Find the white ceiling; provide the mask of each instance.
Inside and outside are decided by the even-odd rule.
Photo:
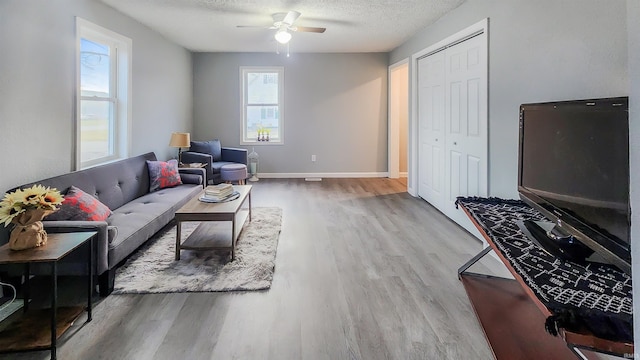
[[[192,51],[199,52],[275,52],[276,43],[273,37],[275,30],[255,28],[237,28],[236,25],[253,25],[269,27],[273,22],[271,14],[293,10],[303,13],[294,25],[327,28],[325,34],[295,32],[290,43],[292,52],[388,52],[401,44],[420,29],[436,21],[447,12],[459,6],[464,0],[101,0],[107,4],[153,29],[172,41]]]

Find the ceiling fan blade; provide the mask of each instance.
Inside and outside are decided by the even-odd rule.
[[[238,25],[235,27],[240,28],[251,28],[268,29],[276,29],[272,26],[261,26],[243,25]]]
[[[291,26],[295,21],[301,14],[300,12],[294,11],[289,11],[286,15],[282,21],[282,22]]]
[[[326,30],[326,28],[314,27],[307,27],[297,26],[295,30],[296,31],[301,32],[305,32],[324,33]]]

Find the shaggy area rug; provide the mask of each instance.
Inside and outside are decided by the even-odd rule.
[[[234,261],[230,261],[229,251],[201,251],[181,250],[181,260],[175,261],[175,245],[176,229],[175,225],[159,232],[134,254],[116,273],[114,294],[200,292],[250,290],[261,290],[270,288],[274,273],[276,252],[281,225],[282,210],[278,208],[252,208],[252,222],[246,221],[236,245],[236,257]],[[182,240],[197,227],[198,222],[184,222],[182,228]]]

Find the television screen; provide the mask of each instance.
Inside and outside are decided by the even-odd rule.
[[[519,191],[524,200],[544,210],[553,217],[554,222],[560,221],[585,235],[603,248],[630,263],[629,147],[628,98],[614,98],[535,104],[523,104],[520,109],[520,132]]]

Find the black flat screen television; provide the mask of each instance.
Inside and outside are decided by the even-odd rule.
[[[629,161],[628,97],[582,100],[520,105],[519,167],[518,190],[521,199],[541,212],[562,231],[592,249],[606,261],[616,266],[626,273],[631,274],[630,234]]]

